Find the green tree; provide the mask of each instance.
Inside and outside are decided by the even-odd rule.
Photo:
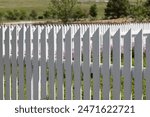
[[[89,12],[90,16],[94,17],[94,19],[97,15],[97,8],[96,4],[93,4],[90,8]]]
[[[49,17],[50,19],[51,15],[50,11],[47,10],[43,12],[43,14],[44,18],[48,19]]]
[[[7,18],[5,19],[12,20],[16,20],[16,18],[13,11],[7,11],[5,17]]]
[[[131,6],[130,9],[130,16],[137,21],[141,21],[144,20],[147,16],[147,10],[145,6],[144,8],[144,4],[141,0],[139,3],[139,0],[136,4]]]
[[[2,21],[5,15],[3,12],[0,12],[0,21]]]
[[[147,7],[150,7],[150,0],[147,0],[145,3],[146,8]]]
[[[27,15],[26,11],[22,10],[20,12],[20,20],[24,20],[28,19],[28,15]]]
[[[31,18],[32,19],[37,19],[38,14],[37,13],[35,10],[32,10],[29,15]]]
[[[57,18],[61,19],[63,23],[67,23],[69,20],[69,18],[71,18],[74,6],[76,5],[77,0],[50,0],[50,3],[49,8],[52,14],[52,16]]]
[[[105,11],[105,16],[106,18],[110,18],[110,19],[123,17],[128,16],[129,12],[129,9],[130,5],[128,0],[109,0],[109,2],[107,4]]]
[[[150,0],[147,0],[144,5],[146,9],[146,13],[149,18],[150,16]]]
[[[72,15],[72,17],[74,20],[75,21],[79,20],[83,18],[88,18],[89,14],[90,13],[86,11],[88,10],[78,5],[74,8]]]

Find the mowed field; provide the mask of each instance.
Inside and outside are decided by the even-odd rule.
[[[13,9],[20,10],[25,10],[27,13],[31,11],[32,10],[38,11],[37,12],[38,14],[42,14],[43,12],[43,11],[47,10],[47,9],[49,5],[50,0],[0,0],[0,12],[5,12],[9,10],[15,10]],[[106,6],[106,3],[104,3],[105,0],[100,0],[103,2],[98,3],[97,2],[98,12],[98,18],[103,18],[104,16],[104,10]],[[84,9],[89,8],[90,8],[91,4],[93,4],[93,1],[97,1],[95,0],[79,0],[82,1],[90,1],[92,2],[88,2],[80,3],[81,7],[86,8]],[[132,2],[137,2],[137,0],[131,0],[129,1]],[[147,0],[143,0],[141,1],[145,1]],[[141,0],[138,0],[139,1]]]
[[[18,10],[24,10],[28,12],[28,11],[35,10],[38,12],[41,12],[47,9],[48,5],[50,0],[0,0],[0,10],[1,12],[11,10],[17,9]]]

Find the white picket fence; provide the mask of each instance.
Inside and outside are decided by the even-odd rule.
[[[150,24],[137,24],[115,25],[96,25],[55,25],[33,26],[31,25],[1,26],[0,29],[0,99],[12,100],[19,99],[35,99],[33,100],[42,99],[83,99],[85,100],[90,99],[133,99],[143,99],[145,94],[146,99],[150,99],[150,28]],[[143,65],[143,58],[146,59],[146,66]],[[134,46],[134,54],[132,52]],[[146,85],[142,85],[144,81]],[[144,95],[144,87],[146,92]],[[123,82],[123,87],[121,83],[121,82]],[[133,62],[134,59],[134,66]]]

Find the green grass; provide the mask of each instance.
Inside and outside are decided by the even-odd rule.
[[[98,9],[98,14],[97,18],[101,18],[100,19],[104,17],[104,10],[106,7],[106,3],[98,3],[96,4]],[[79,3],[77,4],[81,6],[81,8],[86,9],[90,9],[90,6],[95,3],[91,3],[87,2],[89,3]]]
[[[6,12],[6,11],[15,9],[19,10],[23,10],[27,12],[28,14],[31,10],[35,10],[39,13],[37,14],[40,14],[45,10],[47,9],[49,2],[49,0],[0,0],[0,11],[2,12]]]

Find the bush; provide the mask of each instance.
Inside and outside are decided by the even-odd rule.
[[[89,14],[89,15],[95,18],[97,15],[97,8],[96,4],[94,4],[90,7]]]
[[[130,4],[129,6],[129,1],[127,0],[109,0],[109,2],[107,4],[105,11],[105,18],[109,18],[112,19],[117,18],[124,17],[128,16],[129,12]]]
[[[74,20],[75,21],[76,21],[83,18],[87,18],[89,14],[86,12],[86,9],[79,7],[81,6],[76,6],[74,10],[73,9],[72,17]]]
[[[34,10],[32,10],[29,15],[31,19],[37,19],[38,15],[36,11]]]
[[[15,20],[19,20],[20,18],[20,12],[17,10],[15,10],[13,11],[14,17]]]
[[[40,15],[39,17],[38,15],[38,19],[43,19],[44,17]]]
[[[5,17],[7,18],[5,19],[12,20],[16,20],[16,16],[15,18],[13,11],[7,11]]]
[[[137,4],[130,7],[130,16],[136,20],[137,21],[141,21],[145,20],[145,19],[147,16],[147,9],[144,7],[143,3],[138,4],[140,3],[137,3]]]
[[[146,14],[150,19],[150,0],[147,0],[144,5],[144,6],[146,10]]]
[[[52,16],[55,17],[56,17],[62,20],[63,23],[67,23],[69,20],[69,18],[71,18],[74,6],[76,5],[77,0],[50,0],[50,4],[49,8],[52,13]]]
[[[4,20],[3,19],[5,15],[3,12],[0,12],[0,20]]]
[[[23,10],[21,10],[20,13],[20,20],[24,20],[28,19],[28,17],[27,13]]]
[[[50,11],[44,11],[43,13],[43,17],[47,19],[51,17],[51,15]]]
[[[147,0],[144,5],[146,7],[150,7],[150,0]]]

